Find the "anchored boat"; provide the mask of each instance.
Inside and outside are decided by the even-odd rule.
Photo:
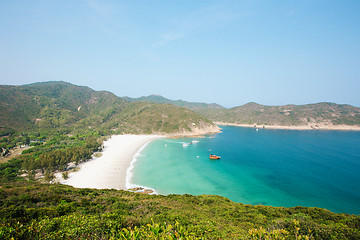
[[[210,154],[209,159],[216,160],[220,159],[221,157],[216,155]]]

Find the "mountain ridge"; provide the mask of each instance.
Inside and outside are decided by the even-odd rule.
[[[156,103],[166,103],[181,107],[185,107],[191,110],[206,108],[216,108],[223,109],[224,107],[216,103],[211,103],[193,102],[185,101],[180,99],[178,100],[172,100],[156,94],[152,94],[150,95],[136,98],[126,97],[128,96],[122,97],[122,98],[128,101],[146,101]]]
[[[137,134],[141,133],[172,134],[178,133],[187,134],[198,132],[202,129],[214,130],[218,129],[212,122],[192,111],[188,109],[166,104],[161,104],[142,102],[129,102],[108,91],[97,91],[85,86],[79,86],[66,82],[50,81],[18,86],[6,85],[0,85],[0,127],[5,128],[19,129],[19,130],[39,127],[48,128],[54,128],[75,126],[76,127],[99,128],[110,130],[116,133],[132,133]]]
[[[167,103],[188,108],[213,121],[221,125],[233,125],[250,126],[259,125],[277,128],[312,129],[317,129],[360,130],[360,108],[347,104],[339,104],[331,102],[321,102],[298,105],[294,104],[289,104],[276,106],[264,105],[254,102],[250,102],[243,105],[230,108],[225,108],[217,104],[212,104],[192,102],[188,102],[180,100],[171,100],[159,95],[150,95],[145,97],[135,98],[129,98],[133,101],[135,100],[162,103]]]

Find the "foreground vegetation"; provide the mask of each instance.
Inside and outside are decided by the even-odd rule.
[[[71,239],[75,238],[88,239],[146,239],[153,238],[176,239],[298,239],[360,239],[360,217],[346,214],[336,214],[324,209],[299,207],[291,208],[278,208],[263,206],[254,206],[235,203],[223,197],[204,195],[199,196],[183,195],[156,196],[113,190],[77,189],[68,186],[56,184],[50,185],[24,181],[0,183],[0,239]]]

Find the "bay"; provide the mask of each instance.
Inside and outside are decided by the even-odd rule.
[[[160,194],[191,194],[195,195],[206,194],[220,195],[228,198],[233,201],[248,204],[291,207],[296,206],[321,207],[336,212],[343,212],[353,214],[360,214],[360,132],[352,131],[286,130],[261,129],[226,126],[221,126],[224,132],[199,138],[160,139],[150,143],[140,154],[134,167],[132,182],[137,185],[154,189]],[[221,160],[209,160],[209,153],[220,155]]]

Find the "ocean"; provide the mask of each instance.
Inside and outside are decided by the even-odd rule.
[[[160,139],[149,143],[138,155],[135,163],[131,180],[133,184],[154,189],[158,194],[190,194],[194,195],[207,194],[218,195],[226,197],[233,201],[247,204],[290,207],[299,206],[318,207],[341,213],[360,214],[360,132],[353,131],[285,130],[260,129],[228,126],[221,126],[223,132],[198,138]],[[221,155],[221,160],[209,160],[209,154]]]

